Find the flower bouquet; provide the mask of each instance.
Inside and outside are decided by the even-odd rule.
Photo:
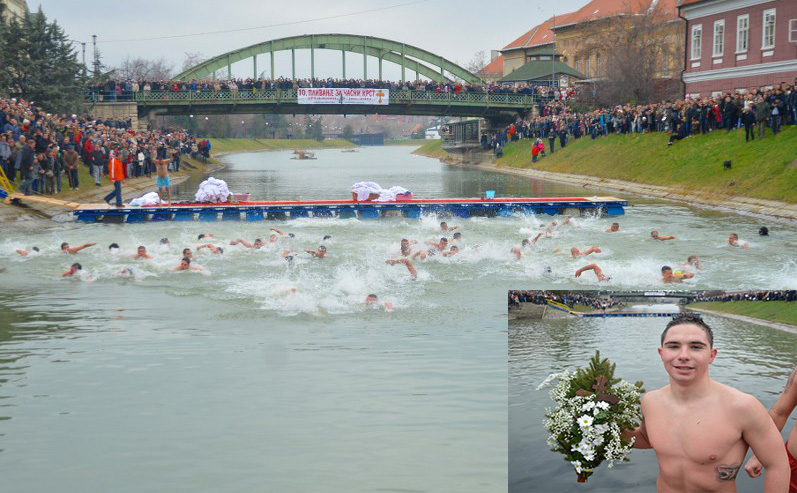
[[[611,468],[615,462],[630,460],[626,457],[631,451],[634,439],[625,439],[622,435],[624,430],[637,428],[641,416],[639,407],[643,390],[641,381],[632,384],[614,377],[615,364],[601,358],[598,350],[586,369],[578,369],[572,373],[568,371],[551,375],[539,386],[538,390],[557,382],[550,391],[550,396],[558,404],[555,409],[547,408],[544,424],[550,435],[548,440],[551,450],[565,455],[565,460],[573,465],[578,476],[578,482],[585,482],[597,466],[606,460]]]

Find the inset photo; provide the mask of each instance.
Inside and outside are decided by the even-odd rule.
[[[638,492],[642,493],[698,491],[788,491],[792,474],[797,478],[797,441],[795,421],[797,402],[797,291],[771,290],[749,291],[620,290],[570,291],[513,290],[508,292],[509,430],[509,492]]]

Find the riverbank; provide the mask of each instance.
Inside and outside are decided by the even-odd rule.
[[[345,140],[327,140],[321,141],[310,139],[244,139],[230,138],[228,139],[208,139],[211,144],[211,151],[213,156],[218,157],[221,155],[236,152],[248,152],[278,150],[319,149],[351,148],[357,145]]]
[[[21,228],[27,226],[36,227],[41,219],[49,220],[68,213],[69,209],[57,205],[34,202],[23,202],[24,206],[1,203],[0,208],[0,223],[13,223]],[[78,167],[80,190],[70,190],[65,176],[61,177],[63,184],[61,193],[43,196],[64,201],[82,203],[102,203],[104,197],[112,191],[113,187],[105,177],[100,181],[104,184],[98,187],[89,173],[88,168],[81,163]],[[223,163],[213,157],[206,162],[183,155],[179,172],[170,172],[170,179],[172,186],[183,182],[193,176],[207,174],[224,167]],[[150,192],[157,191],[154,173],[151,177],[127,178],[122,185],[123,198],[125,203]],[[18,179],[15,185],[19,185]]]
[[[678,144],[684,144],[684,148],[666,146],[666,136],[655,134],[604,137],[599,139],[581,138],[531,166],[529,140],[508,144],[503,159],[491,160],[469,167],[559,182],[591,190],[609,191],[677,201],[740,213],[759,215],[789,221],[797,219],[797,168],[797,164],[784,162],[789,159],[797,160],[797,128],[788,128],[781,134],[750,145],[749,151],[761,150],[761,157],[752,152],[741,153],[738,159],[732,159],[731,169],[726,171],[723,165],[724,145],[732,150],[739,146],[730,141],[739,138],[738,133],[715,132],[705,136],[696,136]],[[440,140],[420,147],[414,153],[438,159],[457,166],[455,158],[443,150]],[[725,191],[719,192],[717,182],[725,178]],[[670,152],[670,164],[660,156]],[[630,180],[616,179],[628,172]],[[651,179],[652,183],[633,181],[642,178]],[[679,173],[690,185],[683,187]],[[749,190],[753,195],[741,195],[743,189]],[[647,156],[651,156],[651,166],[647,167]],[[785,197],[777,200],[768,197]]]
[[[738,316],[763,322],[770,322],[790,326],[792,331],[797,331],[797,303],[782,301],[734,301],[730,302],[707,302],[691,303],[686,307],[692,310],[709,312],[720,315],[734,316]]]

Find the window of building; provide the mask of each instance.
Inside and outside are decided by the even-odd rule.
[[[737,28],[736,51],[738,53],[743,53],[747,52],[748,48],[749,28],[749,14],[745,14],[737,17]]]
[[[769,49],[774,48],[775,40],[775,17],[776,9],[769,9],[764,11],[763,18],[762,49]]]
[[[714,22],[713,43],[713,57],[722,57],[724,53],[724,19],[722,20],[718,20]]]
[[[596,76],[600,76],[603,75],[601,54],[600,56],[599,52],[597,55],[596,53]]]
[[[591,77],[590,68],[590,60],[588,57],[585,61],[585,74],[587,78]]]
[[[789,42],[792,42],[797,43],[797,19],[791,19],[789,22]]]
[[[691,45],[691,60],[698,60],[701,58],[702,38],[702,24],[697,24],[692,26]]]

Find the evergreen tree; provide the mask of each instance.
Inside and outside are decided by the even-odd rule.
[[[84,90],[85,82],[81,74],[82,67],[78,60],[76,51],[57,22],[49,22],[41,9],[34,13],[27,12],[20,23],[13,19],[0,30],[3,61],[6,73],[0,80],[3,92],[10,96],[23,98],[51,111],[64,113],[80,111],[84,104]]]

